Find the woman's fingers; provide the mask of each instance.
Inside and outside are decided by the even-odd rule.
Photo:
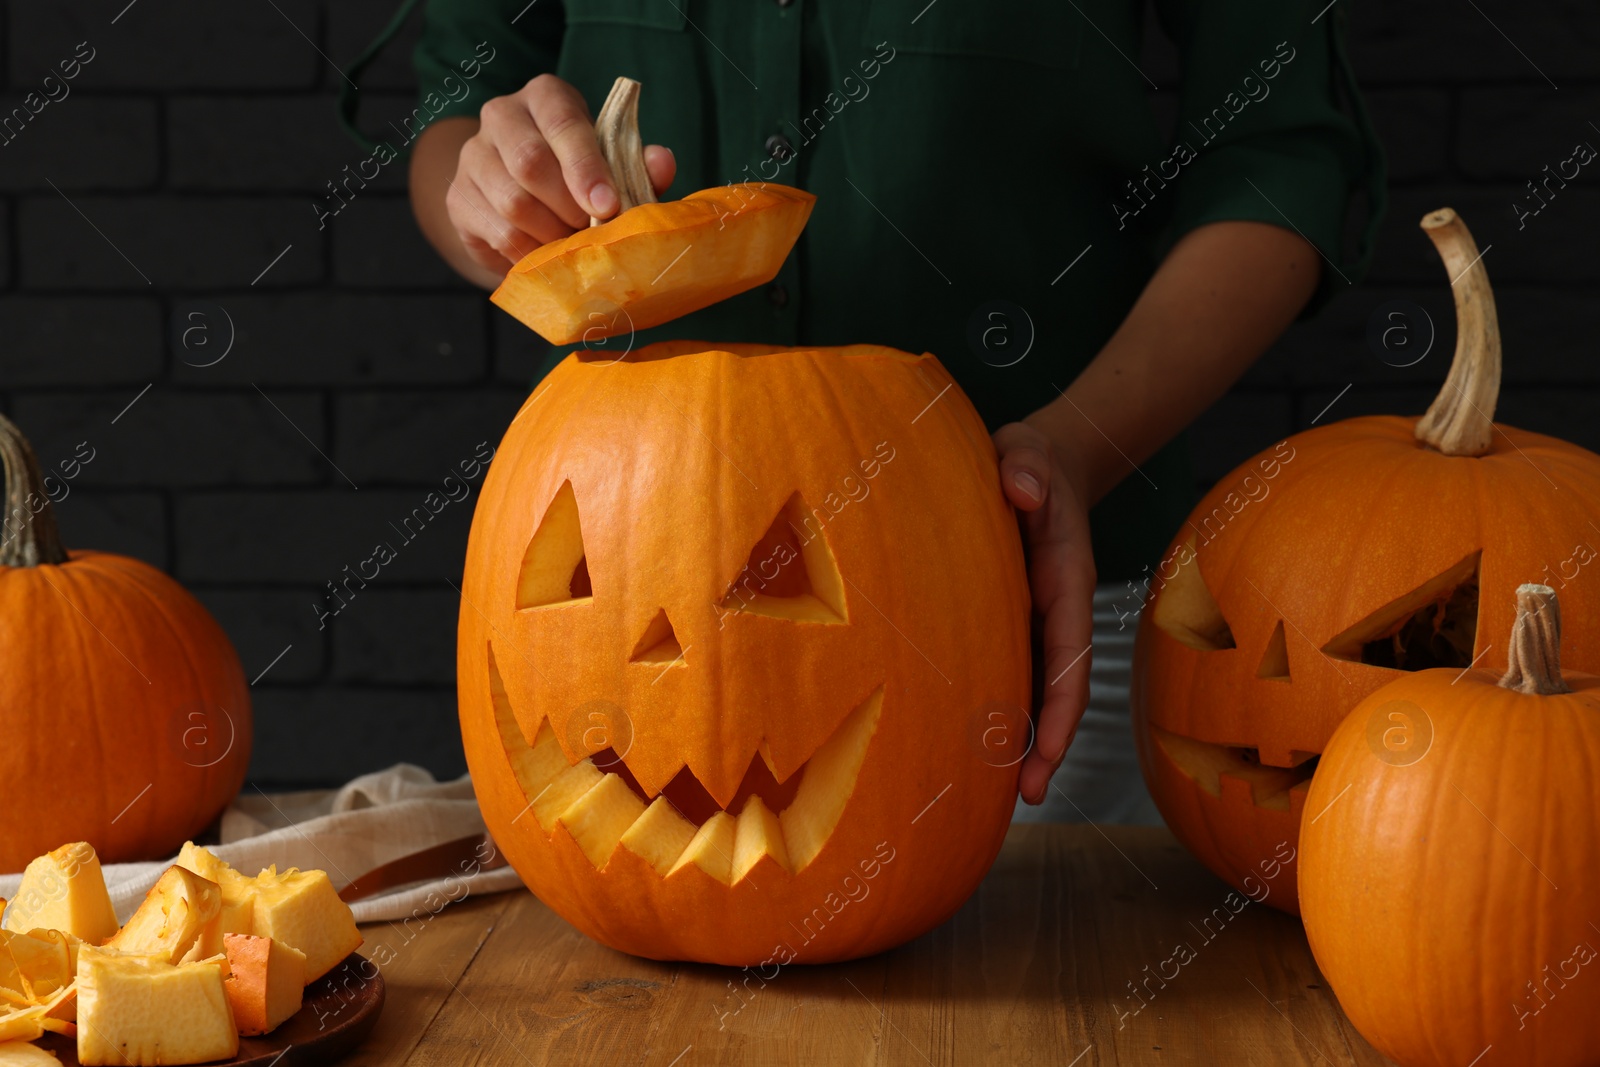
[[[605,219],[616,211],[619,203],[610,170],[601,152],[587,104],[573,86],[553,76],[544,75],[534,79],[518,96],[525,99],[544,142],[552,153],[570,200],[582,211],[584,218],[569,220],[575,228],[588,224],[588,216]]]
[[[654,188],[658,196],[666,191],[674,179],[676,171],[675,157],[671,150],[661,145],[647,145],[644,150],[644,160]]]
[[[461,148],[457,171],[446,199],[449,216],[473,261],[502,274],[529,251],[589,225],[590,217],[607,218],[619,207],[613,180],[598,143],[586,103],[575,88],[552,75],[540,75],[516,93],[490,99],[480,111],[480,129]],[[653,144],[645,149],[645,163],[657,191],[664,191],[675,178],[676,163],[670,150]]]
[[[1038,432],[1025,424],[1013,423],[1002,427],[994,436],[1000,459],[1002,488],[1009,502],[1018,509],[1027,512],[1034,512],[1046,502],[1054,464]]]
[[[485,145],[471,150],[475,156],[483,156],[474,161],[473,174],[475,184],[484,194],[491,215],[532,240],[518,241],[525,253],[538,246],[561,238],[573,232],[573,228],[550,207],[524,188],[506,168],[501,157],[492,145]],[[464,148],[463,157],[470,150]]]
[[[1034,611],[1042,630],[1044,683],[1032,746],[1022,764],[1018,791],[1028,803],[1042,803],[1052,776],[1064,758],[1087,704],[1095,574],[1086,508],[1079,500],[1042,433],[1027,424],[1009,424],[993,435],[1000,459],[1001,486],[1008,500],[1024,514],[1023,524],[1028,544],[1029,579]]]

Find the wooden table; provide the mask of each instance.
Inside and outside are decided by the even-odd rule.
[[[466,900],[420,922],[367,925],[368,946],[387,944],[394,958],[383,968],[389,995],[380,1024],[349,1064],[628,1065],[691,1067],[702,1064],[906,1065],[1033,1064],[1074,1067],[1106,1065],[1387,1065],[1354,1030],[1321,979],[1297,919],[1238,896],[1186,854],[1165,829],[1019,824],[975,897],[946,925],[895,951],[847,964],[786,968],[771,983],[740,996],[729,984],[740,972],[704,965],[658,963],[624,955],[589,941],[524,891]]]

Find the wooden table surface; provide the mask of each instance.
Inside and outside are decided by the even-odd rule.
[[[1018,824],[980,890],[949,923],[897,950],[848,964],[786,967],[767,985],[736,993],[740,971],[703,965],[658,963],[617,953],[580,935],[525,891],[469,899],[409,924],[368,924],[366,953],[383,944],[388,998],[379,1026],[347,1064],[639,1065],[686,1067],[704,1064],[904,1065],[1031,1064],[1078,1067],[1113,1064],[1280,1065],[1388,1065],[1350,1026],[1312,960],[1299,920],[1237,895],[1185,853],[1165,829]]]

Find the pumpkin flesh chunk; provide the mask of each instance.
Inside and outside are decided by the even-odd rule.
[[[5,914],[4,929],[22,933],[35,929],[60,930],[97,945],[117,932],[118,925],[95,850],[87,842],[74,842],[60,847],[28,862],[16,895]]]
[[[209,958],[222,952],[222,935],[218,925],[222,907],[219,885],[179,866],[171,866],[157,881],[128,922],[105,942],[106,947],[121,953],[156,958],[171,964]]]
[[[299,1011],[304,996],[306,956],[298,950],[273,939],[241,934],[230,934],[223,938],[229,967],[225,989],[240,1036],[254,1036],[268,1033]]]
[[[26,934],[0,930],[0,1012],[10,1008],[34,1006],[71,984],[76,970],[76,957],[79,940],[61,931],[38,929]]]
[[[697,828],[677,811],[665,796],[657,796],[643,814],[625,831],[620,840],[620,845],[644,859],[663,877],[669,873],[694,838]]]
[[[799,872],[815,858],[830,837],[855,787],[855,782],[878,722],[882,706],[883,690],[881,686],[848,716],[835,732],[807,762],[804,775],[794,800],[779,816],[793,871]]]
[[[157,958],[123,955],[86,946],[80,954],[77,974],[79,1023],[77,1042],[78,1061],[86,1067],[113,1065],[193,1064],[234,1057],[238,1050],[238,1035],[224,986],[227,969],[226,959],[210,959],[177,966]]]
[[[607,772],[587,791],[564,810],[559,818],[595,868],[603,868],[623,835],[644,813],[645,805],[619,775]]]
[[[60,1061],[50,1053],[35,1045],[21,1040],[0,1041],[0,1065],[7,1067],[60,1067]]]
[[[253,880],[239,872],[207,850],[191,842],[184,843],[174,864],[218,884],[221,896],[221,908],[218,920],[220,934],[251,934],[253,919]]]
[[[337,895],[327,874],[320,870],[303,871],[292,869],[281,874],[269,867],[255,879],[252,933],[259,937],[267,937],[297,949],[305,955],[305,982],[310,983],[330,971],[361,945],[363,938],[356,926],[349,906]]]

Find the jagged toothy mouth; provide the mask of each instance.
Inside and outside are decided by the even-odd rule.
[[[795,773],[779,783],[761,755],[753,756],[741,786],[724,809],[686,767],[656,797],[647,796],[622,759],[609,749],[570,763],[546,717],[541,719],[531,744],[519,724],[489,646],[488,667],[495,724],[527,805],[514,821],[533,816],[547,837],[563,826],[595,868],[604,868],[619,847],[636,854],[666,879],[694,866],[728,886],[743,880],[765,856],[787,872],[800,872],[816,857],[831,836],[848,801],[879,719],[883,694],[881,685],[852,711]]]
[[[1152,731],[1159,746],[1169,759],[1203,791],[1214,797],[1223,797],[1225,778],[1241,782],[1248,788],[1251,801],[1255,806],[1283,812],[1291,811],[1297,792],[1302,800],[1319,758],[1318,754],[1296,752],[1291,755],[1301,757],[1293,766],[1279,767],[1262,763],[1259,752],[1253,748],[1204,742],[1152,726]]]

